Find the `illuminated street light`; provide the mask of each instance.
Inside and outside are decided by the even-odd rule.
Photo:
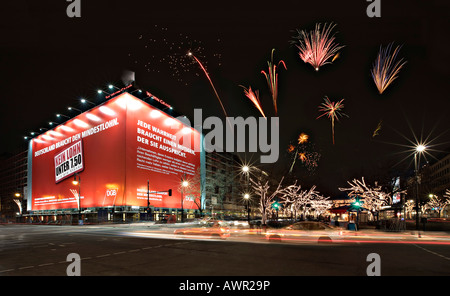
[[[185,222],[184,221],[184,196],[183,198],[184,188],[185,188],[189,186],[189,182],[186,179],[186,174],[183,174],[182,178],[180,179],[182,180],[181,185],[181,223]]]
[[[75,173],[74,176],[74,178],[72,182],[73,185],[78,186],[78,216],[79,224],[82,225],[81,218],[81,179],[79,174],[77,173]]]
[[[88,103],[92,105],[96,106],[96,104],[84,98],[82,98],[80,99],[81,103],[86,104],[84,103]]]
[[[67,109],[70,110],[75,110],[81,113],[83,112],[79,109],[69,106]]]
[[[247,221],[249,224],[250,226],[250,210],[249,203],[250,195],[247,193],[244,194],[244,199],[246,200],[247,204]]]
[[[421,154],[425,152],[426,148],[426,146],[422,144],[418,144],[415,149],[414,156],[415,169],[416,193],[415,199],[416,217],[416,230],[419,230],[419,186],[418,167],[418,159],[417,154],[420,157]]]
[[[57,115],[56,113],[56,117],[61,118],[59,117],[64,117],[70,119],[70,117],[66,115],[58,113]]]
[[[424,145],[420,144],[416,147],[416,151],[419,152],[423,152],[426,148]]]

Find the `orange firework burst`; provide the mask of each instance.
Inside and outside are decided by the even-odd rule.
[[[339,121],[339,116],[344,116],[348,117],[346,114],[342,113],[343,107],[344,109],[344,104],[342,103],[344,99],[338,102],[332,102],[327,98],[329,97],[325,97],[324,101],[319,107],[319,111],[324,112],[324,113],[316,118],[317,119],[325,115],[331,120],[332,124],[332,133],[333,145],[335,144],[334,133],[334,124],[335,120]]]
[[[384,49],[380,46],[380,50],[376,60],[371,71],[372,76],[376,86],[381,95],[386,89],[398,76],[400,70],[406,63],[401,58],[398,62],[396,59],[401,47],[396,47],[391,55],[392,43]]]
[[[262,74],[265,75],[270,91],[272,95],[272,98],[275,111],[275,115],[277,116],[277,109],[278,87],[278,80],[277,65],[273,65],[273,54],[275,50],[276,49],[272,49],[271,55],[271,59],[270,63],[268,60],[268,73],[264,72],[266,71],[261,71]],[[277,64],[282,64],[287,71],[287,68],[283,60],[279,60],[281,61]]]
[[[298,138],[298,144],[302,144],[307,142],[309,138],[309,136],[307,134],[303,133],[301,133]]]
[[[305,162],[307,159],[306,154],[304,153],[299,153],[299,159],[303,162]]]
[[[241,85],[242,88],[244,88],[244,93],[252,102],[264,117],[266,118],[265,114],[264,113],[260,104],[259,95],[259,93],[257,89],[254,93],[250,86],[249,87],[248,89]]]
[[[298,43],[299,55],[304,62],[312,65],[317,72],[321,66],[332,62],[339,57],[339,50],[345,46],[341,46],[334,42],[335,38],[331,32],[336,25],[330,24],[327,28],[327,23],[321,28],[321,24],[316,24],[315,29],[310,32],[297,30],[298,36],[294,37],[296,40],[291,43]]]
[[[289,145],[288,148],[288,152],[291,153],[295,150],[295,147],[293,145]]]

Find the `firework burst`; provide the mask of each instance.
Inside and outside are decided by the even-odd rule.
[[[338,102],[332,102],[327,98],[329,97],[325,97],[324,101],[319,107],[319,111],[324,113],[316,118],[317,119],[325,115],[331,120],[332,126],[332,132],[333,146],[335,143],[334,130],[334,126],[335,120],[339,122],[339,117],[344,116],[348,117],[347,115],[342,112],[344,105],[343,103],[344,99],[343,99]]]
[[[299,50],[299,55],[303,62],[311,64],[317,72],[321,66],[334,62],[339,56],[339,50],[345,47],[335,43],[335,35],[331,33],[335,26],[334,24],[326,24],[322,27],[320,23],[316,25],[314,30],[309,32],[297,30],[298,36],[294,37],[296,40],[291,43],[300,43],[296,45]]]
[[[291,144],[288,145],[287,152],[291,155],[292,159],[292,163],[288,172],[291,173],[297,161],[297,159],[301,161],[301,164],[309,173],[313,173],[316,167],[318,167],[318,163],[320,159],[320,154],[314,150],[314,144],[309,142],[309,136],[302,132],[299,136],[295,145]]]
[[[397,60],[397,56],[400,50],[400,46],[396,47],[392,53],[392,43],[383,49],[380,45],[380,50],[373,66],[371,70],[372,77],[378,90],[379,94],[382,94],[386,89],[398,76],[400,69],[407,63],[403,59]]]
[[[272,98],[275,111],[275,115],[277,116],[277,109],[278,87],[278,78],[277,67],[278,66],[273,63],[273,54],[275,50],[276,49],[272,49],[271,56],[271,61],[268,61],[268,72],[262,71],[261,72],[266,78],[270,91],[272,95]],[[287,68],[283,60],[279,60],[278,67],[281,63],[287,71]]]
[[[298,144],[303,144],[307,142],[308,142],[309,136],[307,134],[303,133],[301,133],[298,138]]]
[[[248,89],[241,85],[242,88],[244,88],[244,92],[245,96],[251,100],[251,101],[264,117],[266,118],[265,114],[264,113],[260,104],[259,95],[259,94],[258,90],[254,91],[252,90],[250,86],[249,87]]]

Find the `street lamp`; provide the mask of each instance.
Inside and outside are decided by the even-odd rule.
[[[81,113],[83,112],[79,109],[69,106],[67,109],[70,110],[75,110]]]
[[[65,117],[69,119],[70,119],[70,117],[66,115],[62,114],[56,114],[56,117],[60,118],[61,117]]]
[[[186,175],[184,174],[181,179],[182,180],[181,185],[181,223],[185,222],[184,221],[184,199],[183,194],[184,188],[189,186],[189,182],[186,179]]]
[[[250,212],[249,203],[250,195],[247,193],[245,193],[244,196],[244,198],[247,202],[247,220],[250,226]]]
[[[418,167],[418,158],[417,156],[424,152],[425,152],[426,148],[427,147],[422,144],[418,144],[415,148],[414,157],[415,169],[416,189],[415,205],[416,211],[416,230],[419,230],[419,186]]]
[[[73,185],[78,185],[78,219],[80,224],[81,216],[81,179],[79,174],[75,172],[74,179],[72,182]]]
[[[81,103],[86,104],[84,103],[88,103],[92,105],[96,106],[96,104],[84,98],[82,98],[80,99]]]

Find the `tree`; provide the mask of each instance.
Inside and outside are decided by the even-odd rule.
[[[270,193],[269,191],[270,189],[269,180],[264,182],[262,178],[258,178],[256,181],[252,178],[250,178],[250,182],[252,183],[252,187],[257,194],[258,194],[260,198],[259,202],[260,206],[260,210],[262,217],[262,225],[266,225],[267,215],[270,209],[270,206],[277,195],[283,192],[281,185],[283,181],[284,177],[282,177],[276,189]]]
[[[428,209],[435,209],[439,212],[438,213],[440,219],[442,213],[446,206],[450,204],[450,192],[447,188],[446,192],[442,198],[439,198],[439,197],[435,195],[431,195],[429,200],[424,206],[422,210],[424,212]]]
[[[315,193],[314,198],[312,198],[310,202],[311,204],[311,208],[314,209],[315,213],[315,215],[319,216],[326,212],[326,211],[332,207],[332,201],[329,200],[329,197],[325,197],[321,195]]]
[[[340,191],[347,191],[350,197],[359,196],[364,199],[364,208],[367,208],[371,213],[373,215],[379,211],[383,205],[389,204],[390,199],[389,194],[382,191],[382,187],[375,184],[375,186],[370,186],[365,183],[364,176],[361,181],[354,179],[351,183],[350,181],[346,182],[351,186],[348,188],[339,188]]]
[[[203,215],[203,210],[205,205],[205,201],[201,198],[205,194],[206,188],[206,182],[205,178],[202,178],[201,173],[201,169],[202,168],[198,167],[196,172],[193,177],[189,180],[188,181],[190,185],[183,189],[184,194],[191,197],[194,203],[197,207],[200,213],[201,218]],[[180,186],[179,191],[181,191],[181,187]]]

